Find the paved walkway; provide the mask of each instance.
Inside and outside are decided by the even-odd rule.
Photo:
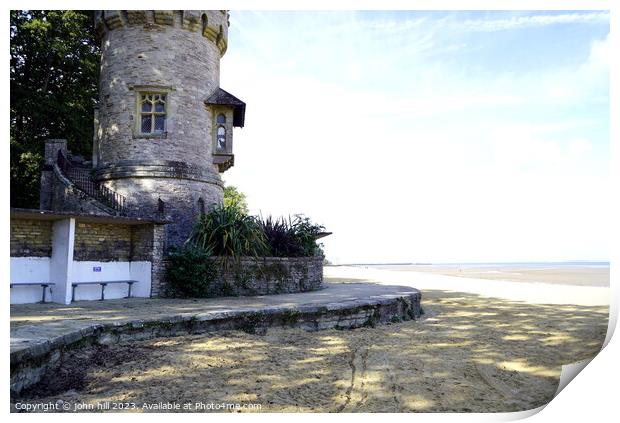
[[[139,320],[149,321],[170,319],[175,316],[186,316],[245,311],[255,311],[267,308],[295,309],[304,306],[321,306],[354,307],[364,302],[387,300],[410,295],[419,291],[410,287],[360,283],[351,284],[325,284],[322,290],[302,293],[249,297],[234,297],[184,300],[176,299],[153,299],[139,298],[97,301],[80,301],[67,305],[51,303],[15,305],[11,305],[11,352],[25,349],[94,325],[120,325]]]

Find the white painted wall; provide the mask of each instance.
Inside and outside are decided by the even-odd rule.
[[[48,301],[52,300],[57,303],[70,304],[72,297],[72,282],[114,281],[121,280],[138,280],[132,287],[132,297],[150,297],[151,289],[151,261],[121,262],[78,261],[73,260],[75,229],[75,218],[70,218],[54,222],[52,237],[52,258],[28,257],[11,257],[11,282],[51,282],[55,284],[48,296]],[[11,304],[35,303],[40,301],[42,296],[42,287],[15,287],[11,289]],[[99,300],[101,296],[101,285],[96,285],[76,286],[75,300]],[[125,298],[128,293],[128,284],[110,284],[105,287],[105,299]]]
[[[50,258],[46,257],[11,257],[10,262],[10,282],[18,283],[31,282],[50,282]],[[39,286],[30,287],[18,286],[12,288],[10,294],[10,304],[16,304],[35,303],[41,301],[42,292],[42,288]],[[47,301],[51,301],[52,297],[48,287],[47,296]]]
[[[71,282],[76,281],[80,282],[124,280],[138,280],[132,286],[132,297],[150,297],[151,289],[151,261],[123,262],[72,261],[68,270],[73,279],[69,282],[66,292],[71,300]],[[10,282],[53,282],[50,278],[51,270],[51,259],[46,257],[11,257],[10,266]],[[38,286],[28,287],[19,286],[11,289],[10,297],[10,304],[36,303],[41,301],[42,287]],[[101,285],[88,285],[76,287],[76,300],[100,300]],[[127,296],[128,290],[128,284],[110,284],[105,287],[105,299],[123,298]],[[62,289],[58,281],[54,281],[57,285],[52,288],[52,293],[48,287],[47,296],[47,301],[51,301],[56,290]],[[93,271],[94,268],[101,268],[100,272]]]
[[[75,218],[70,218],[53,222],[52,233],[52,255],[50,263],[50,280],[56,284],[53,290],[53,301],[64,304],[70,304],[71,300],[71,291],[69,281],[73,280],[72,268],[71,264],[73,260],[74,243],[75,233]]]
[[[151,262],[110,262],[88,261],[72,261],[72,267],[73,281],[80,282],[108,281],[123,280],[138,280],[139,282],[134,284],[132,288],[132,297],[149,297],[151,289]],[[101,296],[101,285],[83,285],[76,287],[75,296],[75,301],[86,300],[99,300]],[[105,299],[125,298],[128,293],[128,284],[110,284],[105,287]],[[94,271],[98,268],[101,271]],[[68,288],[71,289],[71,283]]]
[[[149,298],[151,295],[151,285],[152,265],[150,261],[132,261],[130,264],[130,279],[136,280],[140,281],[134,285],[132,289],[132,296]]]

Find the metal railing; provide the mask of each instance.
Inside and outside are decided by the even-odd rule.
[[[123,216],[126,211],[125,207],[126,199],[123,195],[119,194],[97,182],[91,174],[91,168],[80,167],[71,162],[65,155],[62,150],[59,150],[57,164],[63,173],[78,189],[116,211]]]

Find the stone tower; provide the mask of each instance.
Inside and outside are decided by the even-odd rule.
[[[166,239],[169,245],[181,243],[187,238],[197,217],[215,204],[223,202],[223,186],[220,174],[233,165],[232,142],[232,128],[244,125],[245,103],[220,88],[220,59],[227,49],[228,11],[166,11],[129,10],[125,11],[96,11],[95,26],[102,48],[99,107],[95,114],[95,135],[93,143],[92,172],[97,183],[124,197],[124,210],[129,215],[146,217],[161,213],[174,222],[166,227]]]

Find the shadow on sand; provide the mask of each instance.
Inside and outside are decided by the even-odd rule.
[[[527,410],[551,401],[559,381],[561,365],[592,357],[600,350],[606,332],[608,316],[608,307],[531,304],[484,297],[467,293],[432,290],[423,292],[423,306],[426,313],[423,319],[349,331],[330,330],[310,333],[295,329],[273,329],[263,336],[237,332],[228,332],[143,341],[104,347],[90,347],[73,353],[59,373],[48,375],[42,385],[21,395],[34,402],[62,399],[71,402],[129,401],[141,409],[143,403],[172,402],[194,404],[198,402],[259,403],[263,412],[295,411],[336,412],[340,411],[383,412],[490,412]]]

